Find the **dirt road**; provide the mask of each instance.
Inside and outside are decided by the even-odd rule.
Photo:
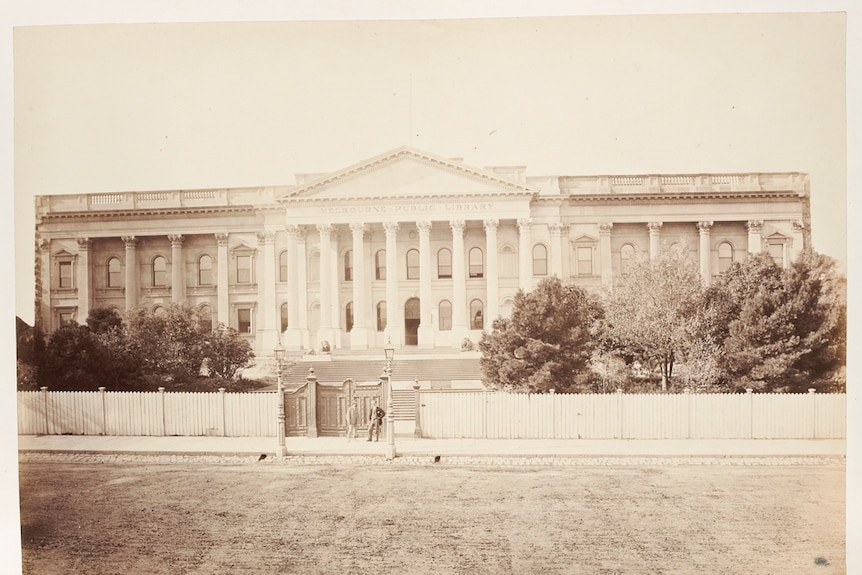
[[[683,466],[632,467],[510,468],[348,466],[164,465],[21,463],[23,572],[34,575],[53,575],[273,573],[402,574],[447,573],[647,573],[844,574],[845,472],[844,465],[725,467]]]

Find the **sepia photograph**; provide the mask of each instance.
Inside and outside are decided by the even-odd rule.
[[[4,23],[7,178],[6,228],[14,260],[7,290],[8,372],[3,463],[6,574],[334,573],[841,573],[859,570],[856,448],[858,397],[852,380],[853,191],[858,179],[854,100],[859,32],[845,3],[623,4],[613,6],[469,2],[457,9],[344,3],[320,9],[219,2],[182,9],[162,3],[44,13],[21,8]]]

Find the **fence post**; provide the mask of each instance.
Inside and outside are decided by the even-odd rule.
[[[415,425],[414,430],[414,438],[417,439],[422,437],[421,425],[420,418],[420,391],[419,393],[420,385],[417,378],[415,379],[413,384],[414,394]]]
[[[159,387],[158,390],[161,400],[160,402],[162,415],[161,419],[162,423],[162,436],[166,436],[166,424],[165,401],[165,387]]]
[[[306,408],[307,426],[307,436],[314,438],[318,437],[317,417],[316,418],[317,406],[317,379],[313,367],[310,367],[306,377],[307,387],[307,404]]]
[[[748,404],[747,433],[747,438],[752,439],[753,437],[753,388],[746,388],[746,394],[748,399],[747,406]]]
[[[218,390],[221,398],[222,418],[222,429],[223,431],[222,436],[226,436],[226,415],[225,398],[225,394],[226,388],[219,388]]]
[[[686,397],[686,417],[687,423],[686,438],[691,440],[691,389],[687,387],[683,389]]]
[[[48,401],[48,393],[47,395],[48,388],[45,386],[41,386],[40,389],[43,399],[44,418],[45,428],[45,435],[48,435],[50,431],[49,424]]]
[[[816,395],[815,397],[816,389],[814,388],[809,388],[808,393],[810,398],[811,408],[811,413],[810,417],[811,421],[811,429],[810,438],[816,439]]]
[[[106,400],[105,387],[101,386],[98,389],[100,394],[102,411],[102,428],[101,435],[107,435],[106,408]]]
[[[623,440],[623,409],[622,405],[623,401],[623,391],[620,387],[616,391],[617,396],[618,412],[618,438]]]

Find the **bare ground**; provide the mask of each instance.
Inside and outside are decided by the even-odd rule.
[[[218,465],[29,463],[20,463],[23,571],[33,575],[331,573],[417,574],[430,573],[623,573],[836,574],[845,572],[845,466],[594,466],[510,468],[427,466]]]

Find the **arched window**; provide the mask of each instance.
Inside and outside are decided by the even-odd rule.
[[[548,266],[547,257],[547,250],[545,246],[541,244],[535,244],[532,251],[533,267],[533,275],[538,276],[546,276],[548,271],[547,264]]]
[[[209,255],[205,254],[198,259],[198,285],[212,285],[212,259]]]
[[[502,302],[502,308],[501,312],[503,317],[510,318],[512,314],[514,307],[514,303],[512,299],[508,298]]]
[[[731,266],[733,262],[733,246],[728,242],[722,242],[718,247],[719,269],[719,273],[722,273],[728,270]]]
[[[200,331],[204,333],[212,332],[213,328],[212,313],[212,308],[208,305],[205,304],[200,307],[198,311],[199,325]]]
[[[152,286],[165,286],[167,283],[167,260],[161,256],[156,256],[152,261]]]
[[[375,255],[375,278],[378,280],[385,280],[387,271],[386,268],[386,250],[378,250]]]
[[[107,287],[111,288],[122,287],[123,283],[122,265],[119,259],[115,257],[113,257],[108,260],[107,269]]]
[[[481,300],[475,299],[471,301],[470,306],[471,329],[477,330],[478,329],[483,329],[484,323],[483,304]]]
[[[346,331],[351,331],[353,327],[354,320],[353,311],[353,307],[352,302],[348,302],[345,309],[345,321]]]
[[[348,250],[344,255],[344,281],[352,281],[353,275],[352,250]]]
[[[514,249],[511,245],[505,245],[501,247],[499,264],[500,268],[500,277],[517,277],[516,264],[516,257]]]
[[[380,332],[384,331],[387,325],[387,307],[385,301],[382,301],[377,304],[376,309],[376,317],[377,331]]]
[[[419,251],[415,249],[408,250],[406,255],[407,261],[407,280],[419,279],[419,273],[420,269],[419,260]]]
[[[438,315],[439,319],[439,331],[448,331],[452,329],[452,304],[447,300],[442,300],[439,305],[439,311]]]
[[[282,251],[279,255],[279,282],[288,282],[288,251]]]
[[[627,243],[621,246],[620,255],[621,259],[620,272],[624,275],[629,273],[635,260],[635,249],[633,245]]]
[[[167,312],[164,307],[160,305],[157,305],[152,308],[152,312],[154,316],[161,317],[162,317],[166,316]]]
[[[469,250],[469,278],[482,278],[484,275],[484,268],[483,270],[484,262],[483,253],[481,249],[477,247],[475,247]]]
[[[452,252],[447,248],[441,248],[438,252],[437,256],[438,278],[441,279],[450,279],[452,276]]]
[[[288,328],[289,324],[288,309],[288,303],[283,303],[280,307],[281,331],[284,332]]]

